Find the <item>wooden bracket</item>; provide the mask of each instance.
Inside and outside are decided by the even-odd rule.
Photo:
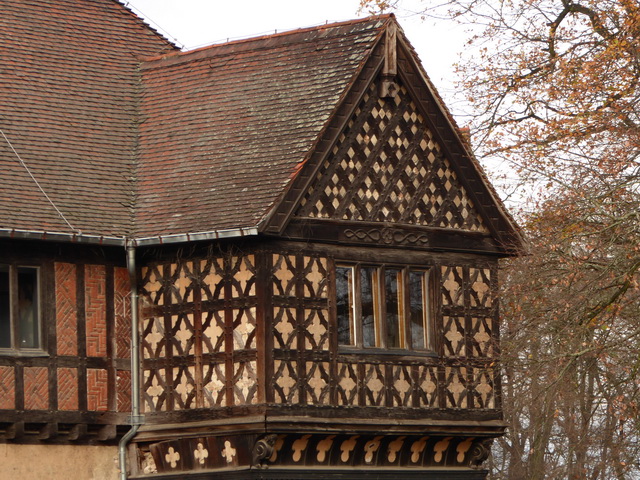
[[[20,421],[12,424],[7,427],[4,437],[7,440],[20,440],[24,435],[25,430],[24,426],[24,422]]]
[[[110,425],[105,425],[101,427],[98,431],[98,439],[102,441],[112,440],[112,439],[116,438],[117,434],[117,426],[113,424],[108,424]]]
[[[269,468],[265,461],[272,456],[278,436],[274,434],[271,434],[257,441],[253,448],[252,456],[253,458],[253,467],[259,469],[264,469]]]
[[[69,441],[75,441],[84,439],[88,433],[88,429],[86,424],[76,424],[70,429],[68,437]]]
[[[58,436],[58,424],[53,422],[45,424],[40,431],[37,438],[40,440],[50,440]]]

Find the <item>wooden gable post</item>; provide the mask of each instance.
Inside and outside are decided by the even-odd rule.
[[[395,81],[395,79],[397,72],[397,51],[396,47],[397,31],[397,27],[395,23],[392,23],[386,28],[384,55],[384,64],[382,74],[382,82],[380,82],[379,93],[381,98],[389,97],[394,98],[398,90],[398,86]]]

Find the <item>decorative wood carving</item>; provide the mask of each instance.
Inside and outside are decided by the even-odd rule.
[[[364,243],[368,243],[392,245],[412,245],[429,246],[429,239],[428,235],[409,232],[397,229],[389,228],[372,228],[370,229],[345,229],[344,234],[346,238],[351,240],[355,239]]]
[[[476,468],[481,468],[482,464],[489,458],[491,451],[491,447],[493,443],[493,439],[481,439],[473,443],[470,451],[468,456],[469,458],[469,466]]]
[[[256,442],[253,448],[252,462],[252,466],[259,469],[268,468],[267,460],[273,455],[278,435],[274,434],[270,434]]]
[[[344,406],[461,409],[499,409],[495,369],[489,366],[494,362],[496,339],[496,309],[492,300],[495,289],[495,264],[467,264],[433,265],[433,287],[439,300],[434,313],[437,357],[399,351],[380,355],[370,350],[338,349],[330,304],[333,262],[326,254],[282,251],[277,253],[264,251],[243,256],[231,255],[186,262],[181,266],[149,267],[149,271],[161,272],[167,280],[162,288],[174,303],[153,304],[153,296],[148,300],[143,332],[145,357],[144,398],[149,411],[158,412],[205,407],[213,408],[260,404],[263,398],[284,406]],[[262,366],[255,352],[259,345],[257,334],[258,309],[255,294],[261,288],[256,279],[261,275],[258,265],[264,265],[268,304],[270,349]],[[271,372],[266,378],[265,397],[260,397],[260,368]],[[205,283],[213,279],[223,285]]]
[[[257,318],[256,265],[254,254],[237,255],[232,252],[215,255],[210,252],[206,257],[169,261],[156,265],[147,266],[142,269],[143,317],[142,349],[144,356],[143,366],[145,374],[143,387],[146,410],[152,412],[249,404],[257,403],[259,397],[257,367]]]
[[[478,468],[488,458],[492,440],[487,438],[432,435],[424,436],[413,435],[331,434],[278,434],[272,433],[260,438],[249,435],[196,437],[165,441],[149,445],[154,462],[146,461],[146,465],[154,464],[158,473],[177,473],[204,469],[213,471],[230,467],[251,469],[285,468],[289,470],[311,468],[319,472],[345,468],[351,469],[374,468],[395,468],[399,478],[404,477],[402,472],[436,468]],[[140,450],[140,455],[143,459],[146,451]]]

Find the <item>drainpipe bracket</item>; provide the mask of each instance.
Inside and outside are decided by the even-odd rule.
[[[131,415],[127,417],[126,422],[130,425],[143,425],[145,422],[145,416],[143,415]]]

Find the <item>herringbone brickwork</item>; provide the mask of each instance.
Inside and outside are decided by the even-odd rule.
[[[117,398],[117,412],[127,412],[131,411],[131,373],[128,371],[123,371],[121,370],[117,372],[117,383],[116,390]]]
[[[76,368],[60,368],[57,370],[58,392],[58,410],[78,410],[78,373]]]
[[[85,307],[86,329],[86,348],[88,357],[102,357],[106,356],[106,290],[106,270],[104,265],[85,265]]]
[[[116,267],[114,270],[114,298],[115,328],[116,358],[130,358],[131,353],[130,346],[130,291],[129,278],[127,269]]]
[[[108,408],[108,398],[107,371],[100,369],[87,369],[87,407],[89,411],[106,411]]]
[[[65,263],[55,263],[55,278],[56,312],[57,351],[58,355],[66,355],[73,356],[77,355],[77,324],[76,265]]]
[[[0,367],[0,409],[15,409],[15,373],[13,367]]]
[[[30,410],[46,410],[49,406],[48,369],[45,367],[24,367],[24,399],[25,409]]]

